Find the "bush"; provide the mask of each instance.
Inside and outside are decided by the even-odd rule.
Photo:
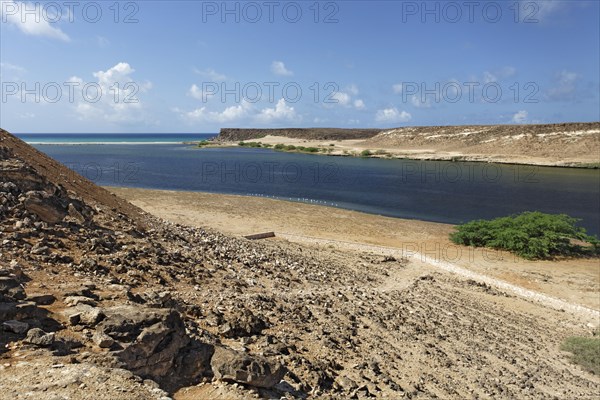
[[[210,142],[207,140],[203,140],[197,143],[197,147],[203,147],[208,145],[212,142]]]
[[[557,215],[546,214],[539,212],[525,212],[521,214],[489,220],[476,220],[456,227],[457,231],[451,234],[450,238],[454,243],[477,247],[486,247],[511,251],[526,259],[547,259],[559,256],[595,255],[600,254],[599,240],[595,237],[587,235],[585,229],[577,226],[578,219],[563,214]],[[588,242],[586,247],[572,241]]]
[[[562,350],[571,352],[573,354],[571,358],[573,362],[577,363],[587,370],[597,375],[600,375],[600,337],[597,336],[592,338],[578,337],[570,337],[565,340],[561,347]]]
[[[283,144],[276,144],[274,147],[275,150],[285,150],[285,147],[287,147]]]
[[[368,150],[364,150],[360,153],[361,157],[368,157],[372,155],[372,152],[371,151],[367,149]]]
[[[260,142],[244,142],[242,141],[238,143],[239,146],[244,147],[256,148],[260,148],[262,147],[262,143]]]

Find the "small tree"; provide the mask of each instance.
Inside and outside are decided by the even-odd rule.
[[[562,214],[558,215],[546,214],[539,212],[525,212],[521,214],[489,220],[477,220],[458,226],[456,232],[451,234],[450,238],[454,243],[477,247],[487,247],[511,251],[527,259],[547,259],[557,256],[598,255],[600,248],[598,239],[587,234],[584,228],[576,226],[578,219]],[[576,241],[588,243],[585,247]]]

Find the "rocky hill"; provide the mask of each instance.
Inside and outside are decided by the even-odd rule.
[[[364,139],[371,138],[382,131],[379,129],[351,129],[329,128],[296,128],[274,129],[254,129],[232,128],[222,128],[217,138],[217,141],[223,141],[234,142],[260,138],[267,136],[281,136],[293,138],[312,140],[335,140]]]
[[[257,243],[209,230],[170,224],[153,217],[81,177],[5,132],[0,130],[0,388],[3,398],[70,399],[183,399],[314,398],[592,398],[597,392],[600,379],[571,364],[559,346],[565,336],[588,333],[578,317],[534,305],[473,281],[462,280],[410,265],[404,260],[320,250],[279,241]]]
[[[264,143],[272,145],[280,144],[309,146],[319,148],[329,155],[357,155],[367,150],[375,157],[427,160],[476,161],[557,166],[600,167],[600,159],[598,153],[600,146],[600,121],[590,123],[571,123],[536,125],[500,125],[409,127],[381,130],[305,129],[262,130],[258,129],[223,129],[217,139],[217,143],[259,139]]]
[[[466,157],[476,155],[500,158],[524,158],[552,160],[586,160],[591,163],[600,163],[598,151],[600,147],[600,122],[592,123],[575,123],[536,125],[457,126],[429,127],[409,127],[386,130],[367,140],[362,144],[368,147],[417,150],[430,149],[430,152],[447,153],[459,153]]]

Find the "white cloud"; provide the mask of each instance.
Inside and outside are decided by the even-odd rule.
[[[177,113],[184,119],[190,122],[219,123],[219,124],[235,122],[239,123],[245,120],[268,124],[287,121],[294,122],[300,120],[300,116],[298,115],[293,107],[287,105],[282,97],[273,108],[264,108],[257,113],[250,102],[244,101],[241,104],[227,107],[222,111],[210,111],[204,106],[191,111],[184,111],[174,107],[173,111]]]
[[[195,84],[193,84],[188,91],[188,95],[189,95],[198,100],[203,100],[204,94],[200,88]]]
[[[121,62],[104,71],[98,71],[92,74],[96,78],[96,82],[88,82],[96,88],[84,94],[83,88],[86,83],[81,77],[73,76],[67,80],[79,85],[75,87],[75,96],[74,100],[75,110],[81,120],[96,120],[101,119],[106,121],[118,123],[123,122],[148,122],[148,118],[143,111],[143,106],[139,94],[146,92],[152,88],[152,82],[138,83],[131,76],[135,71],[127,62]],[[95,101],[96,92],[100,93],[99,98]]]
[[[202,70],[200,70],[196,68],[194,68],[194,72],[211,80],[212,81],[224,81],[227,79],[226,75],[217,72],[213,69],[209,68]]]
[[[521,110],[517,112],[512,116],[512,122],[520,124],[523,124],[527,122],[528,116],[528,112],[525,110]]]
[[[561,101],[574,99],[577,91],[577,83],[580,79],[580,75],[574,72],[564,70],[555,75],[554,87],[550,88],[547,92],[547,96],[552,100],[556,100]]]
[[[410,121],[412,118],[411,114],[405,111],[400,111],[394,107],[392,108],[383,109],[377,111],[375,118],[375,122],[383,122],[390,123],[405,122]]]
[[[481,80],[483,84],[486,84],[495,82],[512,77],[516,74],[517,70],[511,66],[506,66],[497,70],[489,71],[484,71],[483,76]]]
[[[96,41],[99,47],[100,47],[104,48],[109,46],[110,45],[110,41],[106,38],[102,36],[97,35],[96,37]]]
[[[338,102],[336,103],[345,106],[347,106],[350,102],[352,97],[348,94],[344,92],[337,92],[330,96]]]
[[[394,93],[397,94],[402,94],[403,90],[403,84],[394,84],[392,87]]]
[[[282,76],[292,76],[293,72],[292,71],[287,69],[285,65],[282,61],[273,61],[272,65],[271,66],[271,70],[274,74]]]
[[[498,72],[501,77],[504,78],[508,78],[512,77],[517,74],[517,70],[515,67],[509,66],[505,66]]]
[[[0,79],[3,81],[21,81],[23,76],[27,71],[23,67],[9,63],[4,62],[0,62]]]
[[[282,97],[277,103],[274,108],[265,108],[256,116],[256,120],[260,122],[267,123],[278,121],[295,121],[299,119],[299,117],[296,113],[294,107],[288,106]]]
[[[360,99],[358,99],[354,101],[354,106],[355,108],[360,110],[361,109],[365,109],[366,107],[364,101]]]
[[[338,105],[345,107],[353,107],[358,110],[366,108],[364,101],[361,99],[353,99],[353,96],[357,96],[359,93],[359,88],[354,84],[352,84],[346,88],[345,91],[339,91],[332,94],[331,97],[336,100]]]
[[[543,20],[552,14],[554,14],[562,9],[567,5],[568,1],[554,0],[536,0],[534,3],[530,0],[520,0],[520,4],[521,18],[527,18],[527,20],[537,20],[541,21]]]
[[[28,112],[24,112],[22,113],[18,113],[17,116],[18,118],[23,119],[31,119],[35,118],[36,115],[34,113]]]
[[[39,36],[43,36],[68,42],[72,39],[60,29],[53,26],[48,20],[51,19],[60,19],[59,16],[55,16],[47,15],[43,8],[43,3],[37,2],[33,3],[17,2],[10,0],[0,0],[0,16],[2,20],[17,27],[19,30],[28,35]],[[25,10],[33,10],[27,14],[22,11]]]
[[[100,71],[93,73],[94,77],[98,78],[98,84],[105,85],[109,86],[126,78],[135,71],[128,63],[121,62],[105,71]]]
[[[10,63],[0,62],[0,69],[4,70],[17,72],[24,73],[26,70],[22,67]]]
[[[431,103],[428,96],[425,99],[425,101],[422,101],[421,96],[415,95],[414,94],[411,98],[411,102],[415,107],[420,108],[431,108]],[[451,87],[449,90],[454,89],[456,92],[456,89]]]
[[[491,73],[487,71],[485,71],[483,75],[483,83],[485,84],[495,82],[498,80],[496,76]]]
[[[189,112],[182,112],[178,109],[174,110],[182,115],[182,116],[191,121],[225,123],[239,120],[247,116],[250,110],[250,104],[246,102],[242,102],[240,105],[232,106],[225,108],[222,112],[212,111],[208,111],[205,106]]]
[[[352,85],[348,86],[347,90],[351,95],[355,96],[359,94],[359,92],[358,87],[354,84],[350,84]]]

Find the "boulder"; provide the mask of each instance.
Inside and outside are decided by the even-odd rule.
[[[277,362],[273,362],[263,357],[253,356],[224,347],[216,347],[215,352],[211,360],[211,367],[215,378],[223,380],[236,382],[257,387],[270,388],[279,383],[287,371],[284,366]]]
[[[11,276],[0,276],[0,301],[22,300],[26,298],[25,292],[19,281],[15,277]]]
[[[85,218],[77,208],[71,203],[69,203],[68,208],[68,212],[69,216],[76,220],[79,224],[85,224],[86,220]]]
[[[25,342],[38,346],[43,347],[47,347],[53,344],[55,337],[53,333],[45,333],[42,329],[36,328],[32,328],[27,333],[27,337],[25,338]]]
[[[68,320],[70,325],[80,325],[88,327],[93,327],[101,321],[105,316],[102,309],[85,304],[78,304],[77,306],[64,309],[60,311],[63,316]]]
[[[50,197],[45,192],[28,192],[23,206],[30,212],[36,214],[42,221],[53,224],[62,221],[67,214],[63,206],[56,198]]]
[[[27,332],[30,326],[26,323],[14,320],[10,320],[9,321],[5,321],[2,325],[5,330],[11,332],[18,334],[21,334]]]
[[[226,338],[234,338],[247,337],[255,335],[260,335],[262,331],[268,327],[268,323],[260,317],[253,314],[250,310],[245,309],[233,313],[233,314],[227,317],[227,321],[219,327],[219,333]]]
[[[111,337],[101,332],[96,332],[93,336],[93,340],[95,344],[101,348],[110,348],[115,342]]]
[[[27,296],[27,300],[35,303],[38,305],[50,305],[54,303],[56,299],[54,295],[50,294],[31,294]]]

